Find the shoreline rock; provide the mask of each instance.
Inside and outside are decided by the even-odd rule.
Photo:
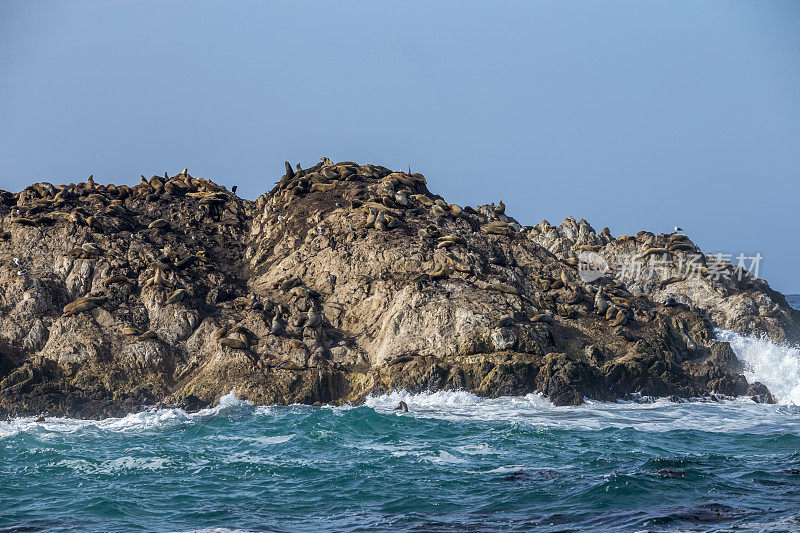
[[[37,183],[18,193],[0,192],[0,413],[112,417],[154,405],[184,405],[194,410],[211,404],[232,390],[254,404],[329,403],[360,402],[368,395],[402,388],[411,391],[459,389],[490,397],[541,392],[557,405],[577,405],[585,399],[614,400],[635,395],[687,398],[718,394],[772,400],[765,386],[748,383],[729,344],[715,340],[712,328],[719,326],[748,334],[763,333],[779,343],[800,340],[800,316],[767,283],[748,275],[720,281],[707,277],[642,280],[606,275],[587,282],[580,273],[580,252],[590,250],[609,262],[623,253],[677,257],[678,249],[695,250],[692,241],[646,232],[626,240],[595,232],[584,220],[524,227],[505,213],[504,206],[461,207],[429,192],[425,176],[344,162],[285,174],[270,192],[248,202],[209,180],[193,178],[187,170],[175,176],[155,176],[132,187],[86,183],[59,185]]]

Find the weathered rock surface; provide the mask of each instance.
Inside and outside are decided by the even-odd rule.
[[[585,396],[606,401],[633,395],[692,397],[716,394],[751,395],[765,402],[772,398],[762,384],[748,384],[729,345],[714,340],[713,327],[720,326],[746,333],[765,333],[777,341],[800,339],[800,322],[781,295],[751,276],[717,281],[705,274],[669,282],[605,276],[587,283],[579,276],[577,254],[589,249],[610,261],[618,254],[670,247],[675,237],[646,233],[622,240],[595,231],[584,221],[523,228],[495,205],[463,209],[430,192],[423,175],[394,172],[382,167],[345,162],[284,175],[273,190],[250,203],[211,181],[191,177],[188,172],[145,180],[133,187],[86,183],[63,185],[37,183],[16,194],[0,190],[0,411],[9,415],[46,413],[90,417],[118,415],[149,405],[170,404],[199,408],[232,391],[256,404],[341,403],[397,388],[412,390],[464,389],[486,397],[540,391],[558,405],[579,404]],[[681,251],[695,246],[685,239]]]

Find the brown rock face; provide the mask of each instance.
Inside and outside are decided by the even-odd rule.
[[[382,167],[345,162],[284,175],[273,190],[250,203],[213,182],[183,174],[148,179],[133,187],[85,183],[56,186],[39,182],[16,194],[0,190],[0,409],[5,414],[51,413],[87,417],[117,415],[157,403],[200,408],[232,390],[254,403],[341,403],[397,388],[413,390],[463,389],[486,397],[542,392],[558,405],[580,403],[586,396],[607,401],[633,394],[690,397],[711,394],[747,394],[749,386],[730,347],[713,339],[715,324],[748,333],[762,330],[777,340],[798,338],[798,321],[781,296],[751,277],[739,282],[682,281],[626,284],[607,275],[587,283],[579,276],[577,255],[582,246],[609,257],[624,247],[668,249],[669,235],[621,242],[570,219],[559,227],[523,228],[500,207],[462,208],[430,193],[423,175],[394,172]],[[660,305],[666,296],[675,296],[682,304]],[[767,399],[769,392],[750,386],[752,393]]]

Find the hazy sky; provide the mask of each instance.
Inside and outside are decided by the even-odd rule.
[[[800,205],[800,2],[631,1],[627,2],[304,1],[250,2],[79,1],[61,2],[3,0],[0,4],[0,188],[17,190],[39,179],[59,183],[84,179],[92,172],[99,182],[137,183],[140,176],[188,168],[194,176],[209,177],[255,199],[282,174],[284,159],[310,167],[324,156],[423,172],[431,189],[456,203],[474,205],[502,199],[521,224],[557,223],[569,215],[587,219],[598,231],[607,224],[615,236],[645,229],[660,233],[680,224],[707,251],[764,255],[761,273],[777,290],[800,293],[798,233]]]

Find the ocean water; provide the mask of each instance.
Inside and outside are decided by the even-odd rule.
[[[99,422],[56,418],[38,424],[28,417],[0,423],[0,531],[364,531],[387,530],[434,531],[470,530],[475,531],[797,531],[800,524],[800,350],[718,330],[745,363],[748,378],[767,383],[780,403],[766,406],[745,399],[701,402],[671,403],[663,400],[620,403],[588,402],[580,407],[556,407],[538,395],[488,400],[461,391],[413,395],[398,393],[372,398],[359,407],[254,407],[229,394],[215,407],[191,415],[179,410],[155,410]],[[408,402],[410,413],[394,411],[400,400]]]

